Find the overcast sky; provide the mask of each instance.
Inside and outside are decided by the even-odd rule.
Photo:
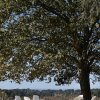
[[[59,86],[55,86],[55,83],[53,82],[49,83],[41,82],[36,81],[32,83],[26,82],[22,82],[21,84],[17,84],[13,82],[14,83],[8,82],[10,81],[6,81],[4,82],[0,82],[0,89],[28,89],[26,88],[35,89],[41,90],[48,89],[63,89],[61,90],[68,89],[80,89],[79,83],[78,85],[76,82],[74,82],[70,85]],[[91,84],[91,88],[100,88],[100,83],[98,83],[92,84],[92,81]]]

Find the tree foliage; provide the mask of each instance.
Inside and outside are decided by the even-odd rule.
[[[80,69],[84,70],[89,71],[93,74],[95,74],[96,79],[100,80],[100,63],[100,27],[99,25],[100,21],[99,17],[100,11],[100,4],[99,0],[43,0],[7,0],[1,0],[0,3],[0,80],[5,80],[10,79],[19,82],[22,80],[32,81],[37,78],[41,80],[45,79],[49,79],[49,81],[51,81],[51,77],[54,77],[54,80],[58,82],[60,84],[68,84],[73,80],[78,78],[78,73]]]

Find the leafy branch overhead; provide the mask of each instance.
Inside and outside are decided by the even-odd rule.
[[[47,79],[51,80],[51,77],[54,77],[54,80],[61,84],[69,83],[73,80],[78,78],[78,71],[81,69],[87,71],[89,71],[99,76],[98,79],[99,81],[100,77],[100,41],[100,25],[99,27],[100,21],[100,4],[99,0],[43,0],[8,0],[1,0],[0,3],[0,79],[3,80],[11,79],[16,80],[18,83],[22,80],[32,81],[36,78],[38,78],[42,80],[46,78]]]

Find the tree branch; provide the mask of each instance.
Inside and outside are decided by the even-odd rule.
[[[78,65],[79,63],[79,62],[76,57],[75,57],[71,55],[65,55],[72,60],[74,60]]]
[[[37,0],[36,4],[37,6],[41,6],[42,8],[47,10],[47,11],[51,12],[56,15],[60,18],[64,20],[64,21],[68,23],[69,21],[69,17],[64,14],[61,14],[61,12],[57,11],[58,10],[54,8],[45,4],[46,3],[43,3],[39,0]]]
[[[100,66],[96,65],[98,66],[94,65],[92,65],[91,68],[91,72],[96,73],[98,75],[100,75]]]

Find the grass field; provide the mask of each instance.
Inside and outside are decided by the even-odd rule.
[[[68,96],[51,96],[43,97],[43,100],[74,100],[74,98],[78,95],[70,95]],[[95,99],[98,100],[100,100],[100,98]]]

